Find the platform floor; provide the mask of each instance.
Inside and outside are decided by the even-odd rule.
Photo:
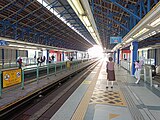
[[[105,69],[105,61],[102,60],[100,64],[96,67],[95,68],[85,80],[69,98],[53,116],[52,116],[51,120],[159,120],[160,116],[160,92],[159,88],[150,87],[149,85],[145,83],[144,83],[141,79],[140,84],[135,84],[135,80],[127,71],[122,68],[118,66],[115,67],[116,81],[112,90],[110,87],[106,90],[106,81],[107,75]]]

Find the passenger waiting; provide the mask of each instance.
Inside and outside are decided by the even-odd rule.
[[[114,66],[114,62],[112,60],[114,59],[111,57],[109,57],[109,63],[108,61],[106,65],[107,79],[107,84],[106,88],[108,88],[108,81],[111,81],[112,85],[111,83],[111,88],[113,88],[113,83],[115,80],[115,75]]]
[[[17,61],[19,65],[19,69],[21,69],[22,65],[22,59],[20,55]]]
[[[143,63],[143,60],[139,61],[138,59],[135,63],[135,70],[136,68],[135,73],[135,77],[137,81],[134,83],[138,84],[140,80],[140,76]]]
[[[37,65],[41,64],[41,60],[39,56],[37,59]]]

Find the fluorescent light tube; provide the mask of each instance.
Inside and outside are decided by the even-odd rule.
[[[130,38],[126,41],[124,42],[128,43],[132,41],[134,39]]]
[[[153,32],[149,33],[149,36],[152,36],[156,34],[156,31],[151,31]]]
[[[95,37],[96,37],[96,34],[94,33],[91,34]]]
[[[160,25],[160,17],[153,22],[148,25],[154,27],[155,27],[159,25]]]
[[[10,47],[23,47],[21,48],[25,47],[21,45],[9,44]]]
[[[91,26],[89,27],[88,28],[90,32],[94,32],[93,28]]]
[[[79,0],[71,0],[71,1],[76,9],[80,15],[83,15],[84,13],[84,9],[83,9],[81,4]]]
[[[91,26],[91,24],[87,16],[83,16],[83,21],[85,22],[86,26],[89,26],[87,27]]]
[[[150,30],[146,28],[143,28],[143,29],[133,36],[133,38],[136,38],[140,36],[146,32]]]
[[[158,34],[160,31],[160,29],[157,29]]]

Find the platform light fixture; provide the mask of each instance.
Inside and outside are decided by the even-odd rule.
[[[157,29],[158,34],[160,31],[160,29]]]
[[[149,33],[149,36],[152,36],[156,34],[156,31],[153,31]]]
[[[96,35],[95,33],[94,33],[95,35],[92,34],[94,31],[93,26],[92,28],[91,23],[85,11],[85,9],[84,9],[82,4],[80,0],[67,0],[70,5],[75,12],[78,16],[87,29],[94,38],[95,39]],[[96,41],[97,44],[100,44],[98,40],[98,38],[94,41]]]
[[[91,24],[87,16],[83,16],[83,18],[82,16],[83,20],[85,23],[87,27],[91,26]]]
[[[124,42],[128,43],[131,42],[133,39],[134,38],[130,38],[126,41]]]
[[[26,46],[26,48],[31,49],[37,49],[37,47],[30,46]]]
[[[74,10],[78,12],[79,15],[83,15],[84,14],[84,10],[79,0],[67,0]]]
[[[133,36],[133,38],[136,38],[140,36],[146,32],[150,30],[147,28],[143,28],[143,29]]]
[[[156,19],[156,20],[149,24],[149,26],[155,27],[159,25],[160,25],[160,17]]]
[[[92,27],[91,25],[90,27],[88,27],[89,30],[92,34],[94,31]]]
[[[96,37],[96,35],[93,31],[92,36],[95,37]]]
[[[9,44],[10,47],[19,47],[24,48],[24,46],[20,45],[13,44]]]
[[[140,41],[145,39],[149,37],[149,35],[144,35],[144,36],[138,39]]]

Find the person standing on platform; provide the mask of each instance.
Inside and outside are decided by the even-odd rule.
[[[53,54],[51,57],[53,62],[54,62],[55,56]]]
[[[115,75],[114,66],[114,62],[112,60],[114,59],[111,57],[109,57],[109,63],[108,61],[106,65],[107,77],[107,84],[106,88],[108,88],[108,83],[110,80],[111,84],[111,88],[113,88],[113,83],[115,80]]]
[[[72,55],[70,61],[73,61],[74,57]]]
[[[137,60],[135,63],[135,70],[136,68],[135,73],[135,77],[137,81],[134,83],[138,84],[140,80],[140,77],[142,66],[144,63],[144,61],[142,59],[141,61]]]
[[[21,69],[22,65],[22,59],[20,55],[17,61],[19,65],[19,69]]]

